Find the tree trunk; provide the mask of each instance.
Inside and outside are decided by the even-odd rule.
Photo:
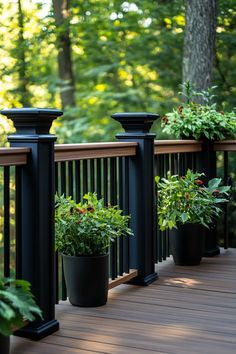
[[[19,100],[21,104],[25,107],[31,106],[30,105],[30,95],[27,88],[28,83],[28,79],[26,71],[26,61],[25,57],[26,51],[26,45],[24,37],[24,13],[23,15],[21,0],[18,0],[18,23],[19,29],[18,36],[17,51],[18,55],[17,61],[19,80],[18,90],[20,95],[20,99]]]
[[[183,70],[182,77],[184,82],[188,81],[193,85],[196,90],[205,90],[212,85],[212,73],[215,57],[215,43],[217,19],[217,0],[186,0],[186,21],[184,42],[183,65]]]
[[[63,110],[67,106],[75,106],[75,92],[73,72],[72,65],[71,50],[71,46],[69,26],[69,0],[53,0],[54,15],[57,29],[56,33],[57,33],[58,59],[59,74],[61,82],[60,87],[60,91],[62,106]]]

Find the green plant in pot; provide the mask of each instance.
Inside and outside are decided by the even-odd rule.
[[[161,125],[164,132],[178,138],[202,140],[208,140],[212,141],[217,140],[232,139],[236,137],[236,116],[235,112],[224,112],[222,109],[218,110],[214,101],[215,96],[211,92],[217,87],[214,86],[206,91],[196,92],[190,83],[188,82],[181,85],[183,90],[180,94],[184,96],[185,101],[176,109],[162,117],[162,121]],[[202,103],[196,103],[196,98],[201,99]]]
[[[30,290],[30,285],[27,281],[23,280],[16,280],[5,278],[1,278],[0,281],[0,343],[1,353],[5,354],[9,353],[10,341],[10,336],[14,330],[18,329],[26,325],[26,321],[33,321],[37,317],[42,319],[41,311],[36,304],[33,296]]]
[[[172,175],[169,171],[166,178],[155,177],[158,192],[157,201],[157,208],[158,226],[161,231],[168,230],[175,230],[170,235],[171,250],[175,263],[179,265],[195,265],[200,263],[202,256],[204,236],[204,230],[213,226],[216,220],[222,211],[221,207],[223,203],[229,201],[227,199],[230,186],[221,186],[221,178],[214,178],[209,181],[207,186],[204,186],[204,182],[202,181],[203,173],[195,173],[189,168],[185,176]]]
[[[107,302],[108,286],[108,252],[110,244],[118,237],[134,234],[128,226],[130,216],[122,216],[122,211],[114,206],[104,207],[102,199],[98,200],[96,193],[89,193],[84,195],[84,203],[77,203],[69,197],[60,196],[56,195],[55,214],[55,229],[56,247],[62,255],[65,279],[69,300],[73,305],[80,306],[99,306],[103,305]]]

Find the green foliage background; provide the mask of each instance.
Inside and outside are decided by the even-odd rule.
[[[119,124],[109,119],[112,113],[120,111],[148,111],[163,115],[179,102],[178,85],[181,81],[182,50],[184,25],[184,2],[180,0],[136,0],[132,1],[114,0],[71,0],[69,18],[72,47],[73,70],[75,77],[76,106],[65,109],[65,114],[54,126],[60,142],[76,142],[114,140],[115,133],[120,130]],[[56,37],[58,31],[63,31],[64,24],[56,30],[51,0],[22,0],[22,10],[24,22],[23,41],[19,34],[19,11],[16,0],[6,1],[0,0],[0,61],[1,77],[0,108],[20,107],[24,105],[61,108],[59,90],[60,80],[58,75]],[[220,0],[217,34],[217,57],[214,74],[214,84],[218,85],[218,102],[230,108],[235,106],[236,74],[234,69],[236,62],[235,49],[236,39],[236,1]],[[25,79],[27,94],[23,91],[20,73],[22,72],[22,51],[25,56]],[[6,140],[3,132],[13,129],[1,118],[0,125],[2,146]],[[159,127],[154,126],[158,137],[162,137]]]
[[[115,134],[121,129],[119,124],[110,119],[110,115],[115,112],[142,111],[164,114],[180,103],[178,83],[181,83],[183,36],[185,21],[183,0],[71,0],[69,13],[70,35],[72,46],[73,69],[75,81],[76,107],[66,107],[63,117],[54,124],[52,131],[58,135],[58,142],[73,143],[115,140]],[[51,0],[22,0],[23,37],[20,36],[18,0],[0,0],[0,109],[27,106],[61,108],[59,89],[61,81],[58,74],[56,38],[59,32],[63,32],[66,23],[60,27],[56,29]],[[217,85],[218,104],[230,110],[236,106],[236,0],[219,0],[219,10],[216,47],[217,53],[214,71],[213,85]],[[6,137],[13,129],[12,124],[0,115],[0,146],[6,145]],[[153,128],[159,138],[163,138],[158,122]],[[235,180],[236,173],[231,167],[231,177]],[[232,201],[232,210],[236,204]],[[223,166],[220,159],[218,165]],[[0,233],[0,243],[3,238]]]

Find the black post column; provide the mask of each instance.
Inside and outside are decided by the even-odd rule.
[[[8,139],[12,147],[29,147],[31,151],[27,165],[22,167],[19,180],[20,182],[18,193],[18,203],[16,207],[21,216],[16,235],[17,248],[22,251],[17,258],[17,273],[20,278],[28,280],[32,286],[32,291],[43,313],[43,321],[36,321],[21,329],[15,332],[16,335],[27,337],[34,339],[39,339],[48,335],[59,329],[59,324],[55,317],[55,307],[54,303],[55,299],[54,262],[54,144],[56,137],[49,134],[49,130],[54,119],[63,114],[59,110],[26,108],[24,109],[17,109],[3,110],[1,113],[12,120],[16,129],[16,134],[9,136]]]
[[[118,121],[124,129],[125,133],[115,135],[119,141],[129,141],[138,143],[137,151],[137,155],[129,159],[129,209],[131,216],[131,227],[135,236],[130,238],[130,267],[138,270],[138,276],[129,283],[140,285],[148,285],[157,279],[157,274],[155,270],[154,248],[156,233],[156,207],[154,194],[155,190],[154,181],[154,142],[155,134],[149,133],[151,127],[153,123],[159,116],[155,114],[143,113],[117,113],[112,115],[112,118]]]
[[[214,142],[207,140],[203,140],[202,147],[202,152],[199,152],[197,156],[196,166],[198,172],[204,172],[205,176],[204,181],[207,182],[211,179],[216,177],[216,153],[214,150]],[[206,229],[205,236],[205,246],[204,255],[209,257],[217,255],[221,252],[217,244],[216,226],[212,226],[210,229]]]

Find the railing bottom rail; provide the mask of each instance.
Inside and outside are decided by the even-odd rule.
[[[135,269],[131,269],[129,273],[125,273],[121,276],[119,276],[115,279],[110,281],[108,286],[109,290],[117,286],[129,281],[134,278],[138,276],[138,270]]]

